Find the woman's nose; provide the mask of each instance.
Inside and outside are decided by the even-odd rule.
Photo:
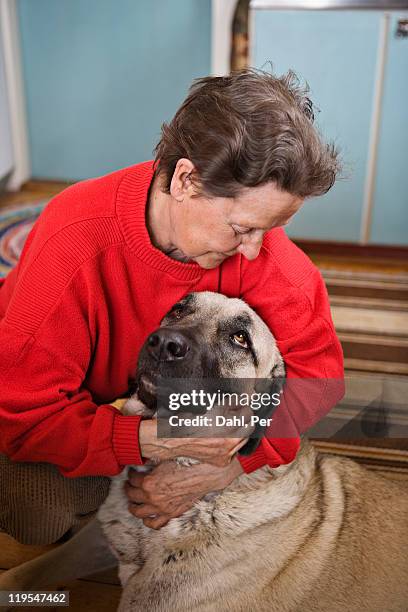
[[[246,259],[251,260],[255,259],[259,254],[262,245],[263,239],[263,233],[259,235],[244,235],[243,240],[237,249]]]

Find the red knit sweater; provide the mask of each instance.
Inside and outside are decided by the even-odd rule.
[[[153,174],[153,162],[146,162],[102,177],[75,184],[54,198],[43,212],[29,236],[18,265],[7,277],[0,290],[0,451],[16,461],[47,462],[56,464],[64,476],[115,475],[126,465],[142,463],[138,442],[139,417],[122,415],[109,403],[126,394],[129,379],[135,372],[138,353],[145,339],[159,324],[161,319],[174,303],[191,291],[217,291],[230,296],[240,296],[261,315],[275,336],[286,363],[288,377],[343,377],[342,351],[333,328],[326,289],[318,271],[308,258],[288,239],[282,229],[273,229],[266,236],[259,256],[251,263],[239,255],[228,258],[219,268],[205,271],[196,264],[175,261],[152,246],[145,224],[145,208],[148,190]],[[249,472],[267,463],[273,467],[291,461],[297,453],[300,439],[264,439],[252,456],[239,458],[244,470]],[[306,421],[311,425],[339,399],[340,395],[319,399],[314,408],[307,407]]]

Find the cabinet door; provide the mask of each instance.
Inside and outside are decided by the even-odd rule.
[[[280,74],[291,68],[310,83],[311,98],[321,110],[317,115],[316,122],[325,138],[335,140],[341,150],[345,165],[344,179],[339,180],[329,193],[319,198],[308,200],[301,211],[288,227],[288,233],[291,237],[357,242],[359,238],[365,181],[374,84],[381,15],[380,11],[292,11],[254,10],[252,16],[252,64],[259,68],[268,68],[266,62],[271,61],[274,67],[274,72]]]
[[[388,45],[388,55],[385,72],[382,117],[378,153],[375,191],[370,242],[378,244],[395,244],[408,245],[408,37],[395,37],[399,16],[395,14],[390,18]]]

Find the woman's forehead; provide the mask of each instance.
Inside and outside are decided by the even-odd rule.
[[[292,215],[296,212],[302,203],[302,199],[287,192],[278,190],[273,184],[268,184],[257,187],[247,188],[238,196],[234,198],[231,204],[228,217],[230,222],[250,227],[262,228],[266,229],[275,223],[277,219],[283,219]]]

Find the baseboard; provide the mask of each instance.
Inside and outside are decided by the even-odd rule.
[[[382,245],[378,244],[362,245],[350,242],[323,241],[315,240],[293,239],[293,242],[307,254],[340,256],[345,257],[356,257],[382,259],[408,259],[408,246],[398,245]]]

